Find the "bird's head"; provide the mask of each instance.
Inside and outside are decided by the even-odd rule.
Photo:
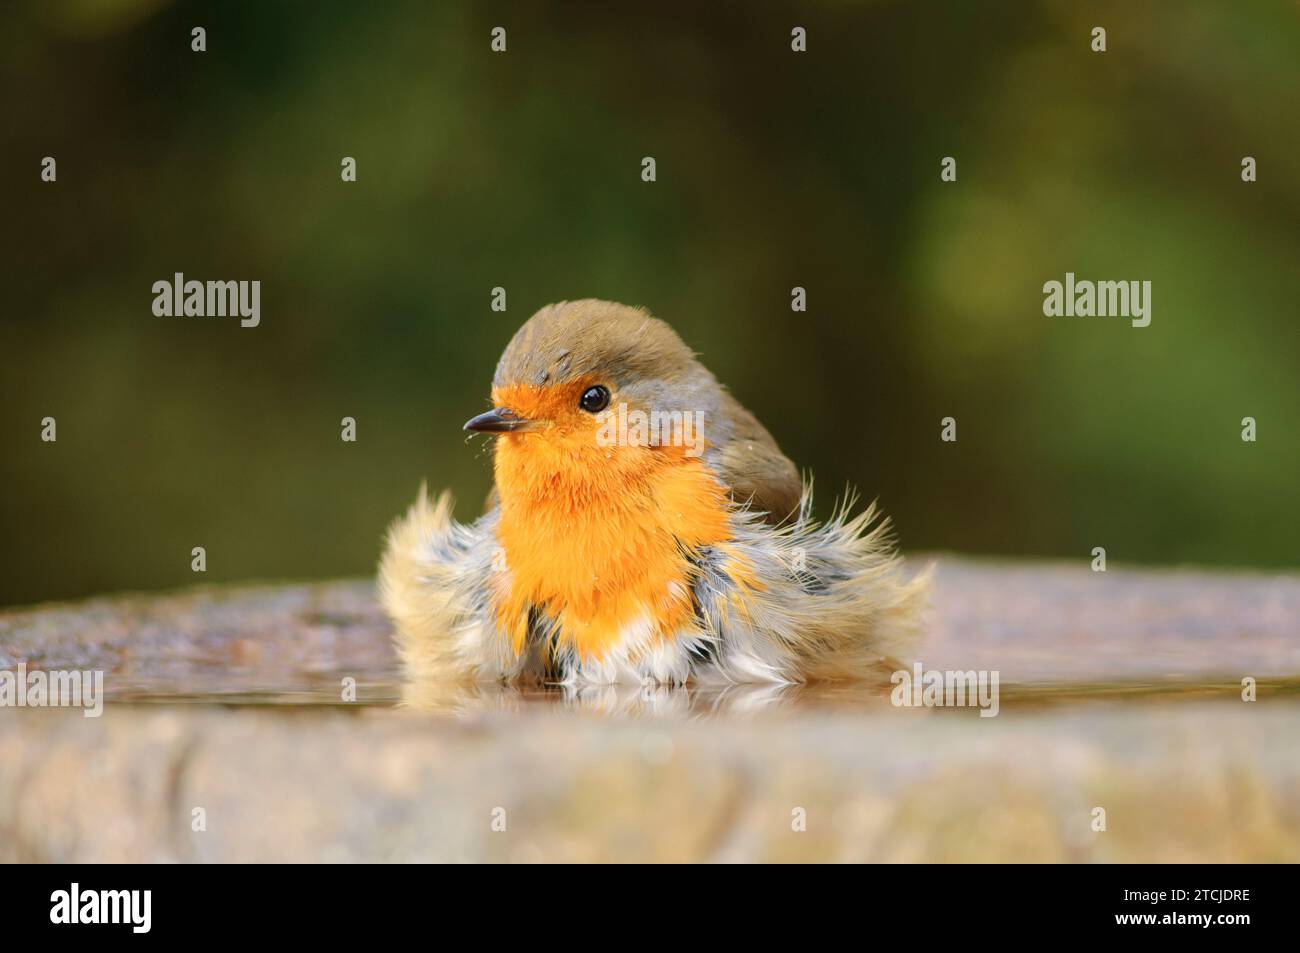
[[[723,393],[719,385],[669,325],[641,310],[597,299],[555,304],[539,310],[515,334],[498,363],[491,390],[494,408],[467,421],[464,429],[497,435],[498,489],[507,494],[511,477],[596,484],[608,479],[634,478],[641,470],[699,458],[721,434]]]

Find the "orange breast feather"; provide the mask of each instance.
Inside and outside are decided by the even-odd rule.
[[[692,616],[691,566],[683,552],[725,542],[730,536],[726,491],[699,457],[686,457],[679,447],[599,447],[588,432],[574,429],[574,433],[512,434],[498,440],[495,468],[502,509],[498,530],[509,572],[509,586],[497,598],[497,623],[510,635],[515,652],[522,652],[527,634],[529,606],[537,606],[560,623],[563,645],[572,645],[585,660],[602,660],[634,626],[643,625],[648,642],[669,637]]]

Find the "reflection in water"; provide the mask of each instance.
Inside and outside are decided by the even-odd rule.
[[[546,684],[460,683],[407,677],[402,683],[400,707],[416,711],[457,714],[479,711],[503,711],[517,713],[528,707],[547,705],[604,715],[642,717],[753,713],[825,702],[842,705],[849,698],[857,706],[889,705],[890,677],[897,667],[893,662],[882,662],[857,682],[832,684],[746,683],[722,682],[671,686],[658,684]]]
[[[730,685],[719,687],[644,685],[547,685],[515,686],[497,683],[476,683],[460,684],[407,682],[402,688],[401,707],[417,711],[454,714],[490,711],[518,713],[529,707],[552,706],[575,709],[596,714],[635,717],[656,717],[729,712],[746,713],[790,705],[806,686],[773,684],[759,685]]]

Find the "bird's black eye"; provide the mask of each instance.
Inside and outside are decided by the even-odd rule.
[[[580,400],[580,407],[584,410],[593,414],[601,412],[608,406],[610,399],[610,391],[602,385],[595,385],[584,392]]]

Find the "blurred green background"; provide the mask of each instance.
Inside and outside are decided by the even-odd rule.
[[[387,526],[424,480],[456,490],[463,519],[476,514],[491,477],[484,441],[466,442],[459,425],[484,407],[496,358],[514,329],[543,303],[593,295],[646,306],[672,324],[819,483],[822,510],[847,483],[882,501],[907,549],[1083,559],[1099,544],[1113,561],[1293,567],[1297,562],[1300,335],[1300,13],[1294,3],[651,3],[169,3],[158,0],[36,0],[8,5],[3,38],[4,289],[0,603],[192,583],[190,548],[207,547],[209,581],[371,573]],[[151,285],[179,270],[191,278],[262,280],[262,326],[243,330],[235,319],[155,318]],[[1041,285],[1070,271],[1082,278],[1152,280],[1153,323],[1044,317]],[[808,28],[809,53],[789,51],[793,25]],[[1258,158],[1259,182],[1240,181],[1241,156]],[[792,286],[808,288],[809,312],[790,312]],[[40,442],[40,418],[57,417],[58,443]],[[940,418],[958,419],[958,443],[940,442]],[[340,442],[341,417],[358,419],[358,443]],[[359,181],[340,182],[341,157],[357,157]],[[58,183],[38,180],[44,155],[58,159]],[[1089,50],[1092,26],[1108,28],[1108,52]],[[508,53],[488,49],[494,25],[507,27]],[[657,157],[658,182],[640,181],[640,158]],[[958,182],[939,181],[944,155],[958,158]],[[207,28],[207,53],[190,51],[191,27]],[[507,288],[509,311],[489,310],[492,287]],[[1258,443],[1239,439],[1245,415],[1258,419]]]

